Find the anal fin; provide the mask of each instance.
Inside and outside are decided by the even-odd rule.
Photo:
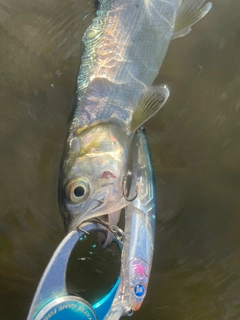
[[[205,0],[183,0],[178,10],[176,19],[175,23],[174,32],[172,39],[173,39],[187,35],[191,30],[191,26],[193,25],[201,19],[208,13],[212,6],[212,5],[211,1],[204,5]]]

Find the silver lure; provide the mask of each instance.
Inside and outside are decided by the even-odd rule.
[[[143,130],[139,130],[134,140],[133,153],[133,176],[134,178],[133,187],[136,183],[138,187],[138,195],[136,199],[127,206],[125,214],[125,223],[122,255],[120,283],[111,308],[104,319],[115,320],[119,319],[123,315],[130,314],[139,309],[146,295],[150,274],[154,248],[154,243],[156,212],[155,181],[149,148],[146,137]]]

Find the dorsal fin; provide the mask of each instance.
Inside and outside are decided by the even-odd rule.
[[[172,39],[173,39],[187,35],[191,30],[191,26],[193,25],[201,19],[208,13],[212,6],[212,2],[209,2],[203,6],[205,0],[183,0],[179,7],[177,14],[177,15],[174,28],[174,33]]]

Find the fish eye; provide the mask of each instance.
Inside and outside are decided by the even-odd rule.
[[[69,183],[66,188],[66,192],[67,196],[72,202],[77,204],[82,202],[86,199],[89,194],[89,185],[87,181],[84,179],[81,178],[74,180]]]
[[[85,192],[85,190],[83,186],[76,186],[73,191],[75,197],[79,198],[84,196]]]

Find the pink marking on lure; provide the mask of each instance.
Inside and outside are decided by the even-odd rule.
[[[105,179],[114,178],[116,179],[116,177],[112,172],[108,171],[104,171],[102,174],[101,178]]]
[[[141,278],[145,277],[146,276],[147,276],[146,272],[146,268],[140,263],[138,263],[133,266],[134,273],[135,273]]]

